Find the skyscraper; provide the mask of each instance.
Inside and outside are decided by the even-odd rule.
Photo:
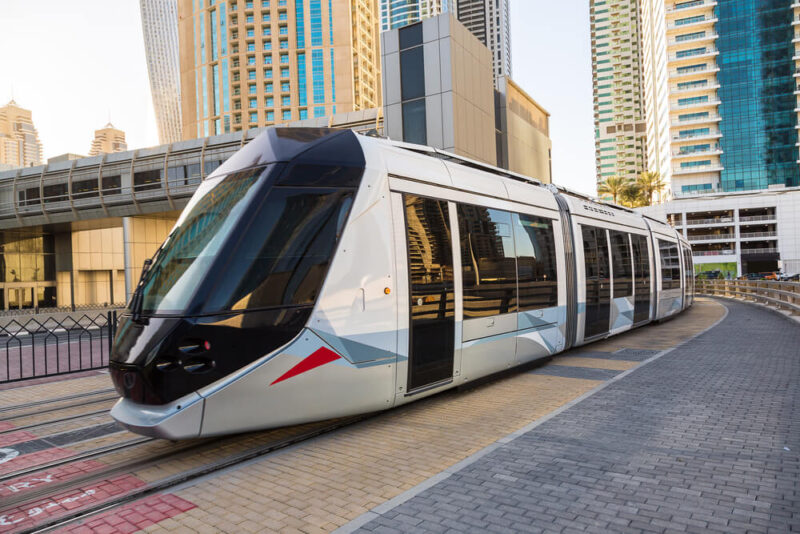
[[[455,12],[455,0],[380,0],[380,13],[381,31],[397,28],[446,12]]]
[[[192,138],[363,109],[378,107],[381,103],[380,82],[379,27],[377,0],[231,0],[227,3],[208,0],[178,0],[183,138]]]
[[[89,156],[95,156],[101,154],[105,154],[117,152],[121,152],[127,150],[127,145],[125,139],[125,132],[116,128],[109,122],[104,128],[95,131],[95,136],[91,144]]]
[[[709,193],[753,190],[800,185],[798,150],[799,112],[796,61],[800,60],[800,39],[794,31],[800,12],[800,3],[775,0],[639,0],[637,16],[642,28],[638,41],[631,34],[629,47],[641,49],[639,68],[643,76],[644,114],[646,121],[646,162],[649,170],[658,172],[670,185],[670,193],[675,197],[694,196]],[[603,79],[617,55],[605,53],[606,47],[599,38],[600,24],[607,32],[614,29],[612,22],[633,15],[633,3],[596,0],[592,6],[593,32],[599,35],[594,43],[595,95],[598,125],[603,122],[602,104],[616,88],[616,79]],[[600,139],[597,145],[598,178],[607,177],[612,151]],[[601,127],[597,132],[600,138],[606,129]],[[614,86],[602,86],[612,80]]]
[[[13,99],[5,106],[0,108],[0,164],[13,168],[40,165],[42,158],[42,146],[39,140],[38,133],[33,124],[31,111],[20,108]]]
[[[590,9],[592,49],[595,139],[597,176],[598,182],[614,176],[633,179],[646,168],[645,127],[640,42],[641,23],[637,0],[590,0]]]
[[[511,54],[509,20],[509,0],[457,0],[457,14],[459,21],[463,24],[485,45],[492,51],[494,75],[495,80],[502,76],[511,76]]]
[[[178,0],[140,0],[141,19],[150,84],[160,143],[165,144],[182,140],[181,130],[180,81],[178,32]]]

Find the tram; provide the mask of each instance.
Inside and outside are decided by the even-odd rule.
[[[678,314],[692,304],[694,288],[689,243],[666,223],[552,185],[435,149],[330,129],[270,128],[235,154],[202,182],[156,255],[145,264],[139,284],[119,324],[110,361],[111,377],[121,397],[110,413],[122,426],[144,435],[174,439],[235,433],[376,411],[408,403],[479,378]]]

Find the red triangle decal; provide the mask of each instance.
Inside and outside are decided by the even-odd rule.
[[[324,347],[321,347],[310,355],[297,364],[270,384],[272,385],[331,362],[341,358],[338,354]]]

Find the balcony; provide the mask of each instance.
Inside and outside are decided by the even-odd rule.
[[[666,13],[669,14],[677,13],[682,14],[691,12],[696,10],[705,9],[716,6],[718,2],[715,0],[702,0],[695,2],[682,2],[684,6],[678,6],[674,5],[666,8]]]
[[[673,38],[668,40],[668,47],[679,46],[685,44],[694,43],[698,43],[706,41],[711,41],[715,40],[719,37],[717,33],[706,33],[705,35],[690,39],[678,40]]]
[[[715,65],[704,65],[704,66],[691,69],[683,69],[679,71],[677,69],[669,71],[669,75],[670,79],[684,79],[694,77],[707,76],[719,72],[719,67]]]
[[[735,239],[735,234],[705,234],[703,235],[689,235],[688,238],[689,241],[731,241]]]
[[[673,192],[673,196],[676,198],[689,198],[702,196],[714,194],[721,192],[720,188],[714,188],[710,189],[682,192],[684,191]],[[687,226],[691,225],[687,222]],[[680,223],[679,226],[683,226]]]
[[[678,88],[678,86],[672,86],[670,89],[670,94],[672,95],[687,94],[696,92],[700,92],[719,89],[720,85],[715,82],[704,85],[699,85],[682,88]]]
[[[670,55],[668,58],[668,62],[671,63],[704,59],[712,57],[719,55],[719,51],[713,48],[703,52],[692,55],[687,55],[679,56],[676,54]]]
[[[690,151],[673,151],[671,156],[675,159],[696,157],[703,156],[721,155],[723,152],[718,145],[713,145],[706,149]]]
[[[700,108],[719,105],[721,102],[720,100],[715,98],[716,99],[709,99],[709,100],[686,103],[681,105],[676,101],[670,102],[670,110],[682,110],[694,108]]]
[[[673,135],[672,138],[673,142],[683,142],[703,140],[707,140],[718,139],[722,137],[721,132],[716,131],[702,134],[688,135],[680,136],[682,135]]]
[[[674,167],[672,170],[672,175],[674,176],[704,173],[713,172],[718,172],[724,170],[724,168],[721,164],[717,163],[712,163],[707,165],[687,167]]]
[[[712,17],[706,17],[701,20],[698,20],[694,22],[679,24],[674,23],[676,22],[669,23],[667,26],[667,31],[681,31],[689,29],[694,29],[699,27],[716,23],[719,20],[715,17],[711,16]]]
[[[697,118],[698,119],[684,120],[683,121],[676,119],[671,122],[671,127],[681,127],[700,124],[704,124],[713,122],[717,122],[721,121],[721,117],[716,114],[712,114],[707,117]]]

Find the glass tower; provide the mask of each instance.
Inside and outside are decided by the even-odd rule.
[[[766,188],[771,185],[800,186],[796,125],[797,121],[794,72],[793,19],[793,8],[784,0],[718,0],[716,11],[719,55],[717,59],[718,67],[720,129],[721,165],[720,181],[722,191],[740,191]]]
[[[401,27],[421,20],[430,17],[438,15],[444,12],[454,12],[455,7],[454,0],[380,0],[381,31],[385,31]]]

